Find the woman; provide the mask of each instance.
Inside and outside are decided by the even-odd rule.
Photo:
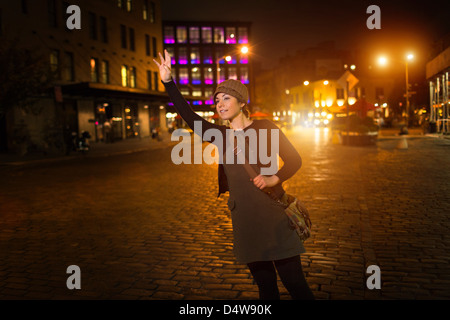
[[[279,154],[284,164],[276,174],[267,176],[260,174],[250,179],[242,164],[235,161],[231,161],[223,154],[221,159],[228,159],[219,165],[219,194],[229,191],[228,206],[231,212],[234,240],[233,250],[238,262],[247,264],[259,290],[260,299],[280,299],[277,283],[277,270],[283,284],[293,299],[315,299],[305,280],[302,269],[300,256],[305,250],[295,231],[290,228],[288,220],[281,205],[262,191],[266,188],[270,188],[276,196],[280,197],[284,192],[281,184],[295,173],[301,166],[301,158],[295,149],[278,127],[268,120],[252,120],[245,114],[245,107],[248,100],[248,90],[241,82],[229,79],[219,84],[214,94],[214,99],[218,115],[224,120],[228,120],[231,128],[236,134],[245,133],[249,130],[255,130],[259,141],[261,129],[270,130],[278,130],[279,140],[273,142],[278,144]],[[185,100],[172,80],[171,73],[171,58],[166,50],[164,58],[160,53],[161,64],[154,60],[159,68],[162,81],[175,107],[188,126],[194,130],[194,122],[200,121],[202,130],[201,138],[206,130],[211,129],[219,130],[223,135],[224,139],[204,140],[215,144],[226,153],[226,130],[226,126],[212,124],[196,114]],[[260,163],[259,158],[255,168],[259,170],[269,165]]]

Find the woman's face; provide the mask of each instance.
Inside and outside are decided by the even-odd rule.
[[[217,112],[221,119],[230,121],[236,117],[241,111],[241,109],[245,104],[240,102],[234,97],[228,94],[224,93],[218,93],[215,98],[215,103]]]

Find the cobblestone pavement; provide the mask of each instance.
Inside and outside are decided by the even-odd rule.
[[[236,264],[232,252],[232,234],[230,217],[226,204],[227,195],[217,198],[217,165],[174,165],[170,160],[171,148],[159,148],[105,157],[85,157],[26,166],[0,166],[0,299],[258,299],[257,289],[245,265]],[[383,135],[374,147],[352,147],[333,144],[330,133],[323,129],[297,129],[287,134],[303,158],[303,168],[284,185],[288,192],[298,195],[309,207],[314,227],[312,237],[304,244],[308,252],[301,256],[306,277],[317,299],[450,299],[450,140],[419,136],[407,136],[408,149],[397,149],[400,137]],[[70,290],[66,288],[67,268],[72,264],[81,268],[81,290]],[[381,271],[381,289],[368,290],[366,268],[370,265],[378,265]],[[290,298],[280,283],[282,299]]]

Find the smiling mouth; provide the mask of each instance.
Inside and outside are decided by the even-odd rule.
[[[227,110],[221,110],[220,113],[223,113],[229,111]]]

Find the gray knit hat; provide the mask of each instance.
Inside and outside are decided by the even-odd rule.
[[[216,89],[214,95],[214,101],[216,96],[219,93],[225,93],[230,95],[236,98],[241,102],[247,103],[248,99],[248,91],[246,86],[241,82],[237,80],[232,79],[228,79],[228,80],[221,82]]]

